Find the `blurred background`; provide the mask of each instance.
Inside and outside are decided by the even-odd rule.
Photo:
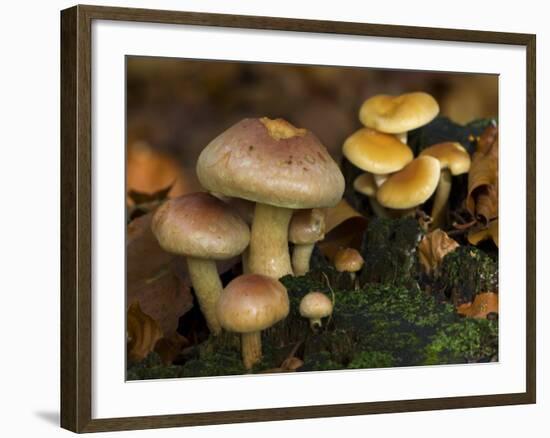
[[[127,61],[127,189],[142,193],[153,193],[174,184],[169,195],[176,195],[200,189],[194,171],[196,160],[201,150],[215,137],[233,124],[246,117],[285,118],[296,126],[306,128],[314,132],[326,146],[337,161],[341,158],[341,147],[345,138],[361,127],[357,114],[362,101],[376,94],[399,94],[412,91],[424,91],[433,95],[440,104],[441,114],[459,123],[466,123],[474,119],[498,116],[498,79],[497,75],[465,74],[369,69],[364,68],[305,66],[217,61],[194,61],[178,59],[145,57],[129,57]]]

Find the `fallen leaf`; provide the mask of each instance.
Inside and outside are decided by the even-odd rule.
[[[468,194],[466,200],[466,206],[468,210],[473,216],[486,222],[498,217],[498,130],[496,126],[491,125],[485,129],[477,144],[476,150],[472,157],[471,167],[468,176]]]
[[[152,195],[169,187],[168,196],[173,197],[181,195],[188,191],[187,184],[185,177],[178,163],[170,157],[152,148],[147,142],[138,140],[130,143],[127,148],[126,191],[129,193],[135,192],[143,195]],[[128,196],[126,201],[131,205],[135,204],[132,197]]]
[[[497,219],[490,222],[488,226],[480,230],[471,230],[467,236],[468,240],[472,245],[476,245],[481,242],[488,239],[492,239],[496,246],[499,247],[499,232],[498,219]]]
[[[190,343],[187,338],[181,335],[174,331],[171,335],[165,336],[158,340],[155,346],[154,351],[159,354],[164,364],[171,364],[174,360],[181,352],[186,347],[190,346]]]
[[[335,207],[326,209],[326,230],[325,239],[317,244],[324,255],[331,259],[334,257],[339,248],[344,247],[352,247],[359,248],[361,242],[361,238],[367,226],[367,219],[354,209],[349,204],[344,198]]]
[[[424,236],[418,247],[419,260],[425,273],[430,274],[440,265],[444,257],[450,252],[456,249],[459,245],[456,241],[448,236],[445,232],[440,229],[437,229]]]
[[[486,318],[489,313],[498,313],[498,294],[493,292],[483,292],[476,295],[473,302],[463,304],[457,307],[457,312],[462,315],[472,318]]]
[[[153,318],[142,311],[140,307],[139,302],[135,301],[129,307],[127,311],[127,348],[129,361],[138,362],[144,359],[147,355],[153,351],[157,342],[162,336],[162,331],[159,325]]]
[[[157,321],[164,333],[173,333],[177,330],[179,317],[192,307],[193,298],[190,291],[189,282],[186,278],[184,267],[184,259],[164,251],[159,245],[151,230],[151,220],[153,211],[132,221],[127,227],[127,302],[138,302],[145,313],[149,315]]]

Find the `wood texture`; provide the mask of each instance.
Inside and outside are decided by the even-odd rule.
[[[536,215],[535,96],[536,86],[535,71],[536,41],[534,35],[496,32],[417,27],[263,17],[88,6],[77,6],[61,12],[61,335],[61,427],[77,432],[88,432],[295,419],[489,406],[534,403],[536,399],[536,322],[535,318],[536,300],[535,265],[536,243],[535,225]],[[92,419],[91,326],[91,87],[91,20],[114,20],[289,31],[388,37],[520,45],[526,47],[527,55],[527,291],[527,366],[526,393],[362,403],[192,414],[103,419]]]

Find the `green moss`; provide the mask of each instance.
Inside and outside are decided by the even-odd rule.
[[[348,366],[349,369],[358,369],[379,368],[390,367],[394,365],[395,359],[390,353],[382,351],[361,351],[354,356],[352,360]]]
[[[431,342],[426,347],[426,356],[424,364],[467,363],[494,360],[498,357],[498,322],[484,319],[465,319],[441,328],[433,337]]]
[[[439,270],[435,273],[435,290],[445,294],[455,305],[459,305],[463,303],[472,302],[476,293],[490,291],[494,292],[498,291],[498,264],[489,256],[477,248],[472,246],[461,246],[447,255],[443,260]]]

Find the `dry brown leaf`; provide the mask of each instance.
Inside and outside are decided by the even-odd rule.
[[[132,221],[127,228],[127,302],[138,302],[145,313],[149,315],[157,321],[164,333],[173,333],[177,330],[179,317],[192,307],[193,298],[190,291],[189,283],[186,279],[184,269],[184,259],[165,252],[159,245],[151,230],[151,220],[153,211]]]
[[[468,194],[466,200],[466,206],[468,210],[473,216],[486,222],[498,217],[498,129],[494,126],[489,126],[482,134],[472,157],[472,162],[468,177]]]
[[[162,330],[156,321],[151,317],[142,311],[137,301],[131,304],[127,311],[127,348],[129,361],[138,362],[144,359],[149,353],[153,351],[157,342],[162,336]]]
[[[451,238],[443,231],[439,229],[437,229],[424,236],[418,247],[419,259],[423,269],[427,274],[431,274],[440,264],[445,256],[450,252],[456,249],[459,245],[455,240]]]
[[[481,242],[488,239],[492,239],[496,246],[499,247],[499,232],[498,219],[497,219],[490,222],[488,226],[480,230],[471,230],[467,236],[468,240],[472,245],[476,245]]]
[[[175,332],[167,336],[165,336],[158,340],[155,346],[154,351],[158,353],[163,363],[167,364],[171,364],[184,348],[188,347],[190,343],[187,338]]]
[[[489,313],[498,313],[498,294],[493,292],[483,292],[476,295],[473,302],[463,304],[457,307],[457,312],[462,315],[472,318],[486,318]]]
[[[325,239],[317,244],[325,256],[332,260],[332,259],[340,247],[359,247],[362,235],[367,226],[367,219],[350,206],[344,198],[335,207],[326,209],[326,232]]]
[[[175,197],[191,191],[195,187],[189,187],[191,183],[187,179],[179,165],[174,159],[153,149],[147,142],[141,141],[134,141],[128,145],[127,152],[126,192],[135,192],[150,195],[167,187],[171,187],[168,193],[168,197]],[[127,197],[127,201],[130,205],[134,205],[134,201],[131,197]]]

